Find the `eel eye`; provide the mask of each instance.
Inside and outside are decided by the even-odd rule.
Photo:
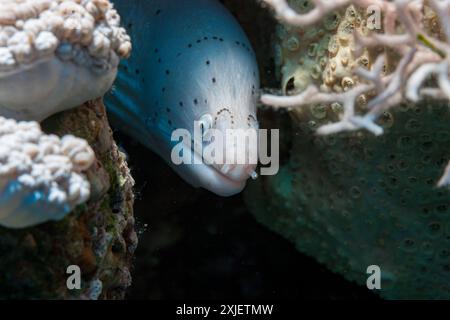
[[[211,115],[209,114],[205,114],[201,116],[199,120],[201,132],[202,132],[202,136],[205,136],[207,133],[212,127],[213,119]]]

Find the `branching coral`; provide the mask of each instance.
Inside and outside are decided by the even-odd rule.
[[[373,66],[355,67],[352,71],[352,76],[356,77],[359,83],[341,92],[334,92],[328,88],[319,88],[312,84],[297,95],[282,97],[271,95],[262,95],[262,102],[269,105],[290,108],[322,103],[339,103],[343,108],[343,113],[337,122],[324,125],[318,129],[318,134],[329,134],[344,131],[365,129],[377,135],[383,134],[383,128],[375,122],[386,110],[397,105],[403,101],[408,100],[415,103],[426,96],[439,99],[450,99],[450,82],[449,77],[450,55],[450,1],[431,0],[426,2],[421,0],[396,0],[392,1],[378,0],[346,0],[328,1],[318,0],[314,1],[315,7],[305,13],[298,13],[284,0],[262,0],[273,8],[282,22],[299,27],[311,25],[316,23],[334,10],[351,5],[363,9],[376,6],[383,15],[383,29],[366,35],[357,32],[353,33],[355,44],[353,55],[360,56],[366,48],[387,48],[378,57]],[[444,34],[436,33],[427,26],[424,17],[430,9],[434,12]],[[362,95],[371,97],[366,106],[366,112],[362,114],[357,112],[358,100]],[[392,52],[397,53],[400,58],[391,71],[387,66],[388,56],[392,56]],[[440,180],[442,186],[448,179],[448,174]]]
[[[26,227],[50,220],[60,220],[77,205],[86,201],[90,195],[90,186],[82,172],[89,168],[95,159],[94,153],[85,140],[79,139],[69,135],[62,138],[52,135],[47,135],[42,132],[38,123],[34,122],[18,122],[0,117],[0,225],[15,228]]]
[[[131,48],[130,38],[120,26],[120,17],[108,0],[88,0],[78,1],[56,0],[1,0],[0,5],[0,114],[11,118],[27,120],[41,120],[56,112],[77,106],[89,100],[102,96],[110,87],[115,78],[119,59],[129,56]]]

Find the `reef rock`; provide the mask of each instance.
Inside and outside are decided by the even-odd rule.
[[[45,131],[61,136],[68,133],[86,139],[96,154],[97,161],[86,173],[91,185],[91,199],[85,204],[81,205],[59,222],[49,222],[35,227],[17,230],[0,228],[0,251],[2,255],[0,261],[0,298],[67,299],[120,299],[124,297],[125,291],[131,284],[130,270],[132,257],[137,245],[137,237],[134,227],[133,206],[134,198],[132,190],[134,182],[129,172],[124,156],[118,149],[113,139],[102,101],[98,99],[87,103],[73,110],[58,114],[45,121],[42,126]],[[74,272],[67,273],[69,266],[79,266],[81,273],[81,289],[68,289],[67,280]]]
[[[402,104],[386,112],[378,122],[386,132],[380,138],[363,131],[325,136],[315,134],[316,128],[338,118],[341,109],[339,104],[313,106],[294,109],[288,112],[271,110],[261,111],[261,126],[265,128],[280,128],[281,166],[276,176],[264,176],[248,185],[245,195],[248,206],[259,221],[293,242],[300,251],[315,258],[333,271],[358,284],[366,285],[368,266],[377,265],[381,268],[381,289],[376,291],[384,298],[411,299],[450,299],[450,190],[436,187],[450,157],[450,110],[447,102],[427,100],[417,104]],[[277,35],[277,70],[282,79],[282,91],[300,91],[312,83],[334,92],[344,91],[359,79],[350,78],[350,66],[357,64],[370,67],[374,62],[368,51],[358,61],[353,55],[352,42],[346,37],[353,31],[364,33],[364,17],[351,7],[324,20],[323,25],[302,30],[280,26]],[[366,101],[363,95],[357,107],[364,111]],[[308,5],[309,1],[292,1],[300,11],[300,5]]]

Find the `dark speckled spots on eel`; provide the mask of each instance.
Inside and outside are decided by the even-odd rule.
[[[205,188],[219,195],[227,196],[240,192],[245,186],[247,180],[254,171],[255,165],[250,163],[230,165],[186,164],[176,165],[171,162],[171,150],[177,142],[171,141],[171,135],[174,130],[180,128],[187,129],[194,137],[194,121],[201,121],[207,129],[216,129],[220,130],[257,128],[256,113],[256,102],[258,98],[259,78],[255,55],[245,34],[233,16],[217,0],[113,0],[114,5],[122,17],[122,22],[131,36],[133,45],[133,52],[130,59],[121,64],[119,73],[113,89],[106,99],[107,107],[114,123],[122,130],[164,158],[181,177],[194,186]],[[252,148],[257,148],[255,143],[244,150],[249,153]],[[193,156],[199,156],[192,150]]]

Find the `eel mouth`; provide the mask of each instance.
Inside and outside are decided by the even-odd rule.
[[[208,177],[208,180],[205,180],[203,187],[219,195],[224,196],[231,196],[235,194],[240,193],[244,188],[249,175],[244,179],[237,179],[230,175],[230,165],[220,165],[208,164],[203,161],[203,157],[197,152],[191,150],[194,157],[194,164],[191,166],[201,166],[195,169],[197,169]]]
[[[188,157],[194,161],[192,164],[188,164],[174,165],[173,167],[184,180],[193,185],[204,188],[218,195],[226,197],[240,193],[244,188],[249,177],[254,178],[256,174],[254,170],[256,166],[248,164],[246,165],[217,165],[205,163],[201,154],[200,154],[191,148],[184,149],[189,153]],[[249,171],[245,175],[241,173]],[[232,174],[236,172],[240,174]]]

